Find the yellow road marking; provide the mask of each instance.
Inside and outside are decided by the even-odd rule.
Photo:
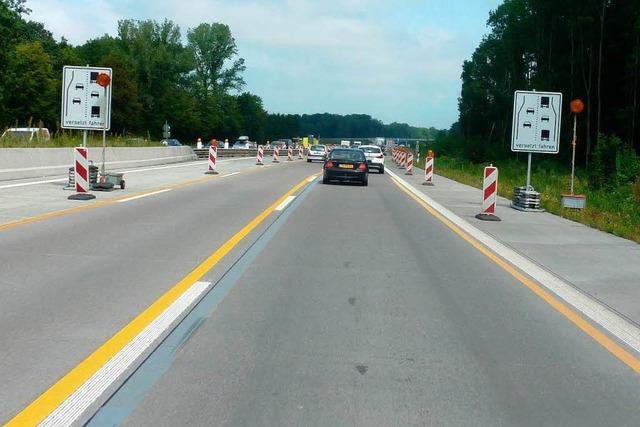
[[[38,424],[45,418],[136,336],[187,290],[210,270],[241,241],[260,224],[286,199],[308,184],[306,177],[278,199],[228,240],[199,265],[112,337],[70,371],[13,418],[5,425],[13,427]]]
[[[640,360],[615,341],[602,332],[569,307],[518,270],[513,266],[491,251],[432,207],[406,189],[400,182],[392,178],[394,183],[428,212],[439,220],[459,236],[528,288],[535,294],[564,316],[570,321],[634,371],[640,375]]]

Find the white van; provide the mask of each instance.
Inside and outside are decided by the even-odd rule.
[[[50,138],[50,131],[46,128],[9,128],[0,136],[0,140],[6,140],[10,139],[15,140],[26,143],[29,143],[34,141],[43,142],[49,142]]]
[[[349,148],[351,144],[350,141],[346,140],[342,140],[340,144],[341,147],[345,148]]]

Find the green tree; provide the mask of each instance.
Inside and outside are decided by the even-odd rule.
[[[240,125],[241,133],[248,135],[254,140],[259,141],[264,141],[266,137],[266,129],[267,113],[263,107],[262,100],[259,96],[246,92],[238,96],[236,101],[239,115],[240,117]]]
[[[57,82],[53,77],[52,61],[39,42],[19,44],[9,59],[7,75],[8,85],[11,90],[7,97],[6,105],[13,120],[23,123],[33,120],[37,121],[42,120],[49,128],[56,125],[59,106],[57,102],[56,86]]]
[[[168,19],[162,22],[125,20],[119,22],[118,33],[124,51],[132,62],[140,94],[140,101],[143,107],[143,117],[146,130],[155,136],[160,136],[162,123],[168,118],[166,112],[171,110],[173,101],[183,96],[178,94],[185,90],[184,86],[185,78],[194,68],[193,59],[189,52],[181,42],[180,28]],[[177,96],[173,98],[167,97],[169,93]]]
[[[232,90],[240,91],[245,84],[242,75],[245,69],[243,58],[235,58],[238,54],[237,46],[228,26],[220,23],[207,24],[203,23],[188,31],[187,35],[188,47],[194,56],[195,64],[195,70],[191,82],[195,95],[203,102],[208,102],[211,96],[227,93]]]

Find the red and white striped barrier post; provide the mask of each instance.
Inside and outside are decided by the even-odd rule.
[[[393,149],[392,154],[392,159],[395,164],[397,164],[397,158],[398,154],[397,149]]]
[[[403,167],[404,169],[404,160],[406,153],[407,152],[401,151],[400,152],[399,157],[398,168],[402,169]]]
[[[500,221],[500,218],[495,215],[497,199],[498,183],[498,169],[491,165],[484,168],[483,197],[482,212],[476,215],[476,218],[485,221]]]
[[[298,148],[298,159],[301,160],[304,158],[304,150],[302,146],[301,146],[299,147]]]
[[[428,186],[432,186],[434,185],[433,181],[434,171],[434,158],[430,156],[426,156],[425,169],[425,181],[422,185]]]
[[[264,147],[261,145],[259,145],[257,149],[257,161],[256,165],[264,166]]]
[[[95,199],[95,195],[88,193],[90,189],[89,165],[88,156],[88,149],[85,147],[76,147],[74,151],[74,181],[76,190],[76,194],[69,196],[68,199],[73,200],[88,200]]]
[[[413,175],[414,158],[413,153],[407,153],[406,162],[406,170],[405,175]]]
[[[278,156],[279,158],[279,146],[275,145],[274,148],[273,153],[273,157],[272,162],[274,163],[278,163],[280,162]]]
[[[287,152],[287,161],[293,161],[293,148],[290,146],[289,145]]]
[[[208,170],[204,173],[214,175],[219,173],[216,171],[217,155],[217,146],[213,145],[212,144],[209,148]]]

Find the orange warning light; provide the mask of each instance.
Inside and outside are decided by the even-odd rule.
[[[96,83],[102,87],[106,88],[110,85],[111,79],[109,75],[105,73],[99,73],[96,79]]]

